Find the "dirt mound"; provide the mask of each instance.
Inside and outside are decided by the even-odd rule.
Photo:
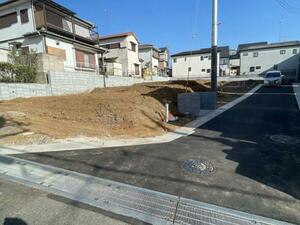
[[[176,125],[164,124],[164,105],[165,99],[172,102],[170,106],[170,111],[175,115],[180,115],[177,111],[177,94],[181,93],[199,91],[209,91],[209,82],[205,81],[191,81],[187,83],[186,81],[178,81],[174,82],[152,83],[135,85],[130,87],[123,87],[100,89],[95,89],[88,93],[51,97],[43,97],[24,99],[18,99],[0,102],[1,113],[0,118],[0,128],[13,124],[17,129],[14,135],[22,135],[22,131],[27,132],[32,132],[40,137],[61,138],[80,136],[103,137],[117,136],[128,137],[147,137],[160,135],[167,131],[175,129],[178,125],[182,125],[191,120],[182,118]],[[225,104],[229,100],[238,96],[226,96],[223,92],[219,100],[221,104]],[[7,139],[11,138],[11,135],[0,135],[0,142]],[[229,85],[225,88],[229,90]],[[242,89],[238,87],[238,92]]]

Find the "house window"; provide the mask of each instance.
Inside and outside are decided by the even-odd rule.
[[[280,54],[282,55],[286,54],[286,50],[280,50]]]
[[[248,56],[248,53],[246,51],[244,54],[243,52],[243,56]]]
[[[177,63],[177,58],[174,58],[173,61],[173,63]]]
[[[259,55],[259,53],[258,52],[254,52],[253,55],[253,57],[258,57]]]
[[[200,71],[204,72],[207,70],[203,69]]]
[[[209,69],[207,69],[207,73],[210,73],[212,71]]]
[[[136,43],[130,42],[131,46],[131,50],[134,52],[136,52],[136,46],[138,45],[134,44]]]
[[[113,44],[108,44],[104,46],[105,48],[110,49],[119,49],[121,47],[120,43],[111,43]]]
[[[298,54],[298,49],[293,49],[293,54]]]
[[[211,60],[211,56],[210,57],[209,55],[208,60]]]
[[[187,60],[187,58],[185,58],[185,63]]]
[[[188,72],[191,72],[192,68],[190,66],[188,69]]]
[[[23,24],[29,22],[28,11],[27,9],[22,9],[24,10],[20,10],[20,15],[22,25]]]
[[[203,55],[202,57],[201,55],[200,60],[203,61],[204,59]]]
[[[259,70],[261,69],[261,66],[256,66],[256,69]]]
[[[250,67],[250,72],[255,72],[255,67]]]
[[[96,64],[95,57],[94,53],[90,53],[79,50],[76,50],[76,63],[77,67],[82,68],[87,68],[94,69],[96,68]]]
[[[13,24],[18,22],[17,17],[17,13],[15,12],[13,13],[11,13],[6,15],[0,16],[0,29],[8,27],[12,25]]]

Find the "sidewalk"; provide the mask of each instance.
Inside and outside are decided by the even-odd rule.
[[[129,223],[122,222],[118,219],[111,218],[112,215],[107,213],[104,216],[101,211],[94,208],[90,208],[82,204],[52,195],[48,193],[27,187],[16,183],[12,183],[0,178],[0,224],[30,225],[51,225],[55,224],[92,225],[98,224],[113,225],[129,225]]]

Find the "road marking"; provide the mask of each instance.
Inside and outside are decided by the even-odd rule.
[[[0,177],[25,185],[76,201],[117,214],[136,219],[147,223],[159,225],[184,224],[188,225],[199,224],[242,224],[287,225],[288,223],[237,211],[183,198],[176,196],[137,187],[87,175],[54,167],[12,157],[0,155]]]
[[[293,84],[293,87],[296,98],[299,108],[300,111],[300,84]]]

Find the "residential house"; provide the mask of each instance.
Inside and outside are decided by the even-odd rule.
[[[98,72],[98,53],[103,53],[104,50],[96,46],[97,40],[94,38],[98,36],[94,30],[95,25],[77,16],[76,13],[53,1],[49,0],[9,0],[0,4],[0,49],[2,49],[1,59],[7,59],[3,54],[3,48],[7,53],[11,49],[33,51],[40,55],[42,71],[38,79],[41,82],[46,82],[46,72],[53,70],[60,71],[77,71]]]
[[[169,49],[166,47],[162,47],[164,48],[159,48],[160,52],[159,53],[159,70],[162,75],[169,76],[170,74],[170,69],[169,64],[170,58]]]
[[[156,48],[154,45],[148,44],[142,44],[144,45],[139,45],[139,56],[142,61],[142,65],[143,75],[144,77],[149,76],[154,76],[158,75],[159,71],[160,49]]]
[[[211,48],[205,48],[199,50],[187,51],[178,53],[171,56],[172,60],[172,76],[176,78],[199,77],[199,78],[204,77],[209,77],[211,74]],[[229,75],[230,70],[229,67],[229,46],[218,47],[218,69],[219,67],[218,75],[223,75],[221,76]]]
[[[280,70],[283,74],[292,76],[296,76],[297,71],[299,62],[300,42],[298,41],[288,41],[290,42],[269,43],[265,42],[240,45],[238,50],[240,55],[240,65],[241,75],[255,75],[264,74],[270,70]]]
[[[106,68],[106,73],[110,75],[125,76],[132,76],[141,77],[141,64],[139,58],[138,38],[136,36],[133,32],[128,32],[126,33],[117,34],[106,36],[100,37],[99,42],[100,46],[107,49],[103,61],[100,57],[100,64]]]
[[[228,75],[232,76],[236,76],[240,75],[240,56],[237,51],[233,50],[231,50],[229,60],[229,64],[230,74]]]

